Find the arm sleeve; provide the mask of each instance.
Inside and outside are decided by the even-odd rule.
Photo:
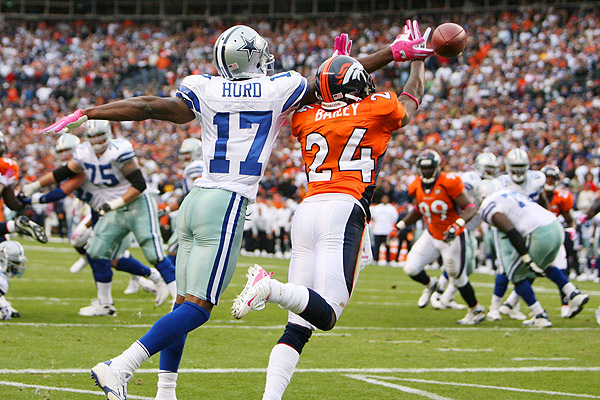
[[[136,169],[128,175],[125,178],[130,182],[133,187],[141,192],[143,192],[146,188],[146,182],[140,169]]]

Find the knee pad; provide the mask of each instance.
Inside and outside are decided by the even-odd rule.
[[[467,276],[466,273],[462,273],[458,278],[453,278],[454,282],[454,285],[458,288],[460,288],[466,285],[469,281]]]
[[[403,268],[405,273],[410,276],[414,276],[418,274],[422,269],[417,265],[413,263],[412,263],[407,260],[407,261]]]
[[[175,267],[169,258],[164,258],[158,262],[155,266],[160,273],[164,280],[167,284],[175,280]]]
[[[301,354],[302,350],[304,346],[309,340],[313,332],[308,328],[304,327],[294,324],[288,323],[286,326],[284,333],[277,343],[280,344],[280,343],[285,344],[291,347]]]
[[[109,259],[94,259],[88,256],[87,257],[88,261],[92,269],[94,278],[98,282],[107,283],[112,281],[112,277],[113,275],[111,267],[111,263]]]

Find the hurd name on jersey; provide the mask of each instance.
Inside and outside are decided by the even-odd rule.
[[[184,99],[202,125],[202,143],[203,157],[205,164],[202,176],[194,182],[195,186],[225,189],[254,200],[258,189],[258,185],[270,156],[275,139],[288,114],[293,111],[308,90],[308,81],[297,72],[290,71],[271,76],[267,76],[234,82],[218,76],[202,75],[192,75],[183,79],[175,96]]]
[[[441,172],[439,176],[431,189],[424,190],[421,179],[418,175],[409,185],[408,194],[415,199],[418,210],[423,216],[430,234],[436,239],[443,240],[446,229],[460,216],[454,204],[453,200],[461,194],[465,188],[464,184],[459,176],[453,173]]]
[[[556,216],[560,216],[563,212],[567,212],[573,208],[574,204],[574,199],[572,193],[568,191],[562,190],[554,190],[551,196],[549,206],[549,210],[553,212]]]
[[[348,194],[359,200],[363,197],[370,202],[375,182],[392,132],[400,128],[402,119],[405,115],[404,107],[398,102],[397,95],[391,92],[379,92],[371,95],[361,101],[333,111],[326,111],[319,105],[306,106],[294,113],[292,120],[292,134],[298,137],[302,147],[305,166],[308,178],[308,196],[326,193],[341,193]]]
[[[8,186],[17,182],[19,178],[19,168],[16,162],[10,158],[2,157],[0,160],[0,184],[5,185],[3,186]]]
[[[110,201],[125,194],[131,186],[130,182],[125,178],[121,172],[122,164],[130,160],[136,156],[132,145],[128,140],[121,138],[109,140],[109,145],[106,151],[98,157],[89,142],[84,142],[76,147],[73,154],[73,158],[83,169],[89,182],[101,190],[93,195],[95,198],[94,203]]]

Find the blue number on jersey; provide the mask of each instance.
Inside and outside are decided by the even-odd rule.
[[[239,129],[251,129],[253,125],[258,125],[257,131],[246,159],[240,163],[240,175],[260,176],[262,169],[262,164],[258,160],[266,142],[272,123],[272,111],[246,111],[239,113],[240,117],[240,124]],[[210,160],[209,169],[211,173],[229,173],[229,167],[230,161],[226,159],[227,145],[229,138],[229,130],[230,113],[217,113],[212,121],[217,127],[217,134],[218,138],[215,145],[214,159]]]
[[[522,194],[517,192],[512,191],[501,195],[506,198],[510,197],[518,204],[520,208],[526,207],[525,203],[520,200],[528,198]]]
[[[89,171],[88,175],[89,181],[95,185],[104,185],[110,187],[118,185],[119,182],[117,178],[111,171],[112,166],[109,164],[97,165],[88,163],[84,163],[85,168]],[[99,180],[95,180],[98,176],[97,170],[99,170]]]

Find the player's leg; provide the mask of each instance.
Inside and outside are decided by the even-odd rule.
[[[422,308],[428,304],[431,296],[436,291],[438,279],[434,277],[430,278],[424,269],[426,265],[436,260],[440,254],[433,238],[426,229],[412,246],[407,255],[407,259],[403,268],[405,273],[412,279],[424,285],[425,288],[417,303],[418,306]]]
[[[155,266],[164,280],[173,300],[175,300],[177,289],[175,281],[175,267],[169,258],[164,254],[162,237],[160,233],[160,227],[156,202],[153,196],[144,194],[129,204],[129,210],[127,214],[132,231],[144,254],[149,263]]]

